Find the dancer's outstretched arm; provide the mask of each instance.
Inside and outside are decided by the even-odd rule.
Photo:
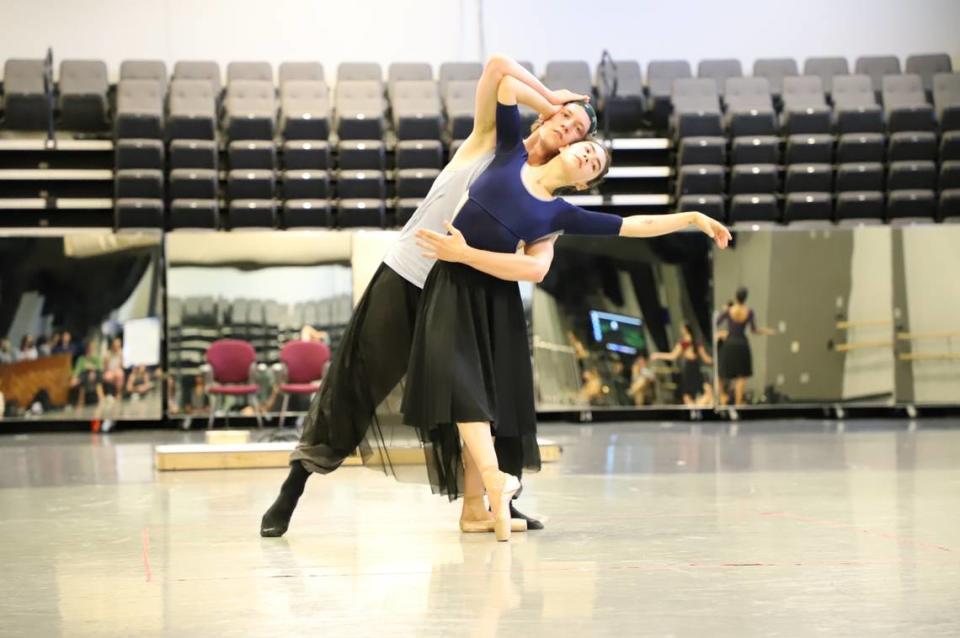
[[[633,237],[654,237],[672,233],[694,225],[716,242],[718,247],[725,248],[731,239],[730,231],[721,223],[701,213],[690,211],[670,214],[650,215],[635,215],[624,218],[620,232],[620,236]]]
[[[554,236],[526,246],[523,253],[504,253],[481,250],[469,246],[460,231],[449,222],[444,222],[449,234],[445,235],[424,229],[417,231],[417,243],[422,249],[425,257],[446,261],[462,263],[480,271],[503,280],[541,282],[549,270],[554,254]]]

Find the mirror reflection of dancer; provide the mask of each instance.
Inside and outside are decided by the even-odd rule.
[[[681,339],[670,353],[657,352],[651,356],[651,360],[663,360],[675,362],[681,359],[681,377],[680,390],[683,403],[687,406],[708,406],[713,404],[713,392],[712,388],[703,375],[701,364],[712,365],[713,359],[706,350],[702,342],[695,340],[692,329],[689,323],[683,323]]]
[[[451,496],[486,489],[494,515],[497,541],[510,539],[509,501],[520,488],[519,478],[497,462],[493,439],[513,441],[522,454],[522,468],[539,469],[532,373],[526,325],[518,286],[461,264],[475,247],[512,254],[520,246],[562,233],[648,237],[667,234],[694,224],[724,248],[731,237],[727,228],[698,212],[624,217],[584,210],[556,197],[557,192],[571,187],[580,190],[596,184],[609,170],[610,157],[605,148],[590,140],[563,147],[559,155],[544,165],[533,167],[526,163],[527,152],[521,139],[517,97],[523,86],[507,77],[499,85],[496,121],[497,143],[494,161],[471,187],[446,237],[430,230],[417,233],[428,255],[439,258],[427,278],[420,304],[403,402],[404,421],[417,427],[434,460],[439,490]]]
[[[314,396],[297,449],[292,453],[290,470],[277,498],[261,519],[261,536],[283,536],[310,474],[333,472],[364,440],[370,426],[379,427],[374,418],[376,408],[401,380],[407,368],[419,296],[434,259],[422,256],[414,233],[421,229],[444,230],[444,219],[451,219],[466,190],[494,158],[497,89],[502,78],[510,76],[530,88],[522,102],[541,113],[535,130],[523,142],[531,165],[543,164],[557,154],[560,148],[579,140],[595,129],[595,115],[584,97],[562,90],[553,92],[515,61],[496,55],[487,62],[477,87],[474,128],[435,182],[374,275],[353,314],[318,393]],[[509,254],[472,250],[467,265],[508,281],[539,281],[553,259],[553,244],[547,241],[527,245],[522,253]],[[493,532],[493,522],[481,496],[465,500],[460,527],[465,532]],[[508,465],[519,466],[519,454],[498,441],[497,452]],[[514,518],[525,529],[540,529],[543,525],[510,507]]]
[[[719,368],[724,376],[721,380],[721,388],[730,380],[734,382],[734,405],[741,406],[744,402],[745,385],[748,378],[752,376],[752,355],[750,345],[746,335],[748,325],[752,334],[768,336],[776,334],[775,330],[765,327],[757,328],[754,311],[745,304],[748,294],[747,287],[740,287],[736,293],[736,299],[717,320],[718,329],[723,323],[727,323],[727,330],[718,331],[717,338],[722,339],[723,343],[719,350]]]
[[[657,376],[649,364],[649,356],[647,351],[644,349],[639,351],[631,367],[631,383],[627,394],[633,398],[635,406],[641,406],[646,405],[652,402],[654,386]]]

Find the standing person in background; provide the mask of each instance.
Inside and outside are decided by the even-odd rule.
[[[682,327],[681,339],[670,353],[653,353],[651,360],[681,361],[681,376],[680,391],[683,404],[689,407],[708,405],[713,402],[713,391],[703,374],[701,364],[705,363],[709,365],[713,363],[713,359],[706,350],[702,342],[695,340],[690,323],[684,323]]]
[[[718,331],[717,338],[723,338],[723,345],[719,351],[720,369],[725,376],[721,378],[721,386],[728,380],[733,380],[734,390],[734,405],[739,406],[744,404],[745,385],[748,378],[752,376],[752,354],[746,331],[748,325],[752,334],[766,336],[775,335],[776,331],[765,327],[757,328],[754,311],[745,303],[748,295],[747,287],[740,287],[736,293],[736,301],[717,319],[717,328],[727,323],[727,330]]]

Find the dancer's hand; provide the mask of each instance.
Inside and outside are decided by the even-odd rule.
[[[444,224],[449,234],[443,235],[434,231],[423,229],[417,231],[417,244],[423,250],[422,255],[428,258],[451,262],[460,262],[464,259],[468,246],[462,233],[449,222],[445,220]]]
[[[590,101],[590,96],[575,93],[565,89],[558,90],[551,91],[550,102],[556,105],[562,105],[572,101]]]
[[[694,222],[700,230],[714,240],[717,246],[724,250],[732,238],[730,231],[721,223],[701,213],[695,213]]]

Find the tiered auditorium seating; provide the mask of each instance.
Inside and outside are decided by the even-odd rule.
[[[385,70],[376,62],[340,64],[332,92],[320,62],[284,62],[276,75],[268,62],[230,62],[224,71],[213,61],[179,61],[168,78],[166,64],[155,60],[127,60],[121,64],[116,88],[108,86],[106,65],[97,60],[65,60],[55,68],[40,60],[6,60],[1,127],[7,136],[43,135],[52,120],[58,133],[101,136],[115,161],[98,179],[113,181],[115,228],[380,227],[406,223],[441,170],[472,128],[476,86],[483,69],[477,62],[444,62],[436,71],[425,62],[393,63]],[[642,206],[696,208],[730,222],[882,221],[952,219],[959,216],[960,82],[946,54],[921,54],[901,60],[893,56],[865,56],[849,64],[845,58],[757,58],[748,76],[737,59],[704,59],[697,64],[695,78],[687,61],[609,60],[593,67],[581,60],[551,61],[543,70],[546,85],[592,95],[616,156],[614,169],[599,194],[575,196],[577,203],[632,213]],[[45,178],[38,169],[31,185],[7,188],[7,201],[34,188]],[[32,196],[28,206],[56,209],[57,195]],[[676,169],[655,164],[667,153],[675,153]],[[45,78],[60,69],[52,90]],[[650,137],[668,131],[670,141]]]
[[[799,65],[791,59],[760,59],[754,64],[753,77],[743,77],[737,60],[703,60],[698,67],[698,80],[680,77],[673,80],[671,130],[677,149],[677,209],[698,208],[709,214],[736,222],[830,220],[855,223],[953,218],[957,213],[957,164],[960,92],[960,76],[951,71],[949,57],[941,54],[908,57],[908,73],[902,75],[899,59],[893,56],[870,56],[857,59],[852,76],[844,58],[812,58],[803,65],[804,75],[796,75]],[[651,94],[655,86],[648,70]]]

